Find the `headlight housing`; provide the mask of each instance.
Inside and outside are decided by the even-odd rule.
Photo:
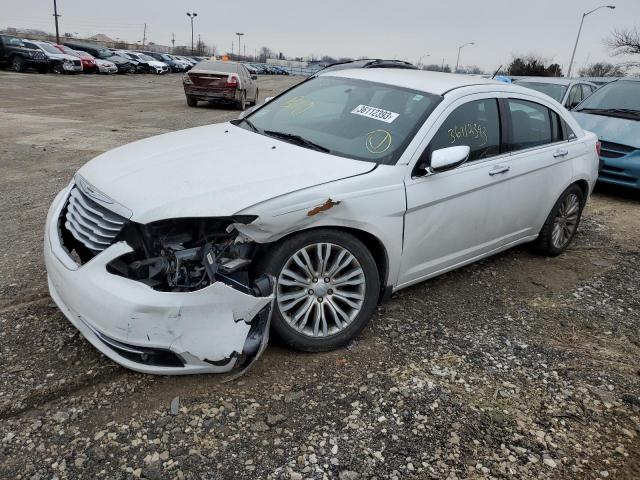
[[[190,78],[188,73],[185,73],[183,76],[183,84],[189,85],[193,84],[192,80]]]

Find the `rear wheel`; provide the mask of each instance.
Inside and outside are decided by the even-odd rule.
[[[259,91],[260,90],[256,89],[256,92],[254,100],[250,104],[254,106],[257,105],[259,100]]]
[[[10,64],[12,69],[13,70],[17,72],[23,72],[24,70],[24,61],[21,57],[16,55],[12,57]]]
[[[276,302],[272,317],[272,323],[275,333],[287,344],[298,350],[313,352],[330,350],[344,346],[354,339],[369,322],[375,310],[379,294],[380,281],[376,264],[370,252],[364,244],[350,234],[338,230],[323,229],[302,232],[277,244],[274,249],[268,252],[262,264],[258,269],[260,273],[271,273],[276,279]]]
[[[245,110],[247,105],[246,92],[244,91],[242,91],[240,95],[240,99],[237,103],[237,108],[242,111],[244,111]]]
[[[558,255],[565,251],[573,239],[578,228],[585,202],[584,195],[580,187],[574,184],[568,187],[560,196],[550,213],[537,239],[534,244],[535,249],[540,253],[552,256]]]
[[[190,95],[186,95],[186,97],[187,105],[190,107],[196,107],[198,103],[197,99]]]

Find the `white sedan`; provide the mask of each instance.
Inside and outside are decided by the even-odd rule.
[[[118,363],[137,371],[160,374],[224,372],[250,365],[265,348],[270,328],[287,344],[302,351],[321,351],[345,346],[367,325],[376,307],[393,292],[520,244],[531,243],[539,252],[552,256],[565,251],[578,229],[581,213],[598,175],[597,137],[583,130],[561,105],[543,94],[522,87],[467,76],[398,69],[365,69],[330,72],[311,78],[261,106],[243,119],[160,135],[106,152],[84,165],[51,205],[45,232],[45,257],[51,295],[64,314],[96,348]]]

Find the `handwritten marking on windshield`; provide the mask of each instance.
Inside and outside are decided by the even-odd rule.
[[[386,130],[381,129],[377,129],[368,133],[366,140],[366,147],[369,152],[373,154],[381,154],[388,150],[391,146],[392,142],[392,137],[391,133]]]

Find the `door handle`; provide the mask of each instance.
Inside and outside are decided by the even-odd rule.
[[[492,176],[503,173],[507,172],[510,170],[510,166],[503,166],[499,165],[490,170],[488,175]]]
[[[557,150],[553,155],[554,158],[557,158],[567,156],[569,152],[565,149],[559,149],[561,150]]]

